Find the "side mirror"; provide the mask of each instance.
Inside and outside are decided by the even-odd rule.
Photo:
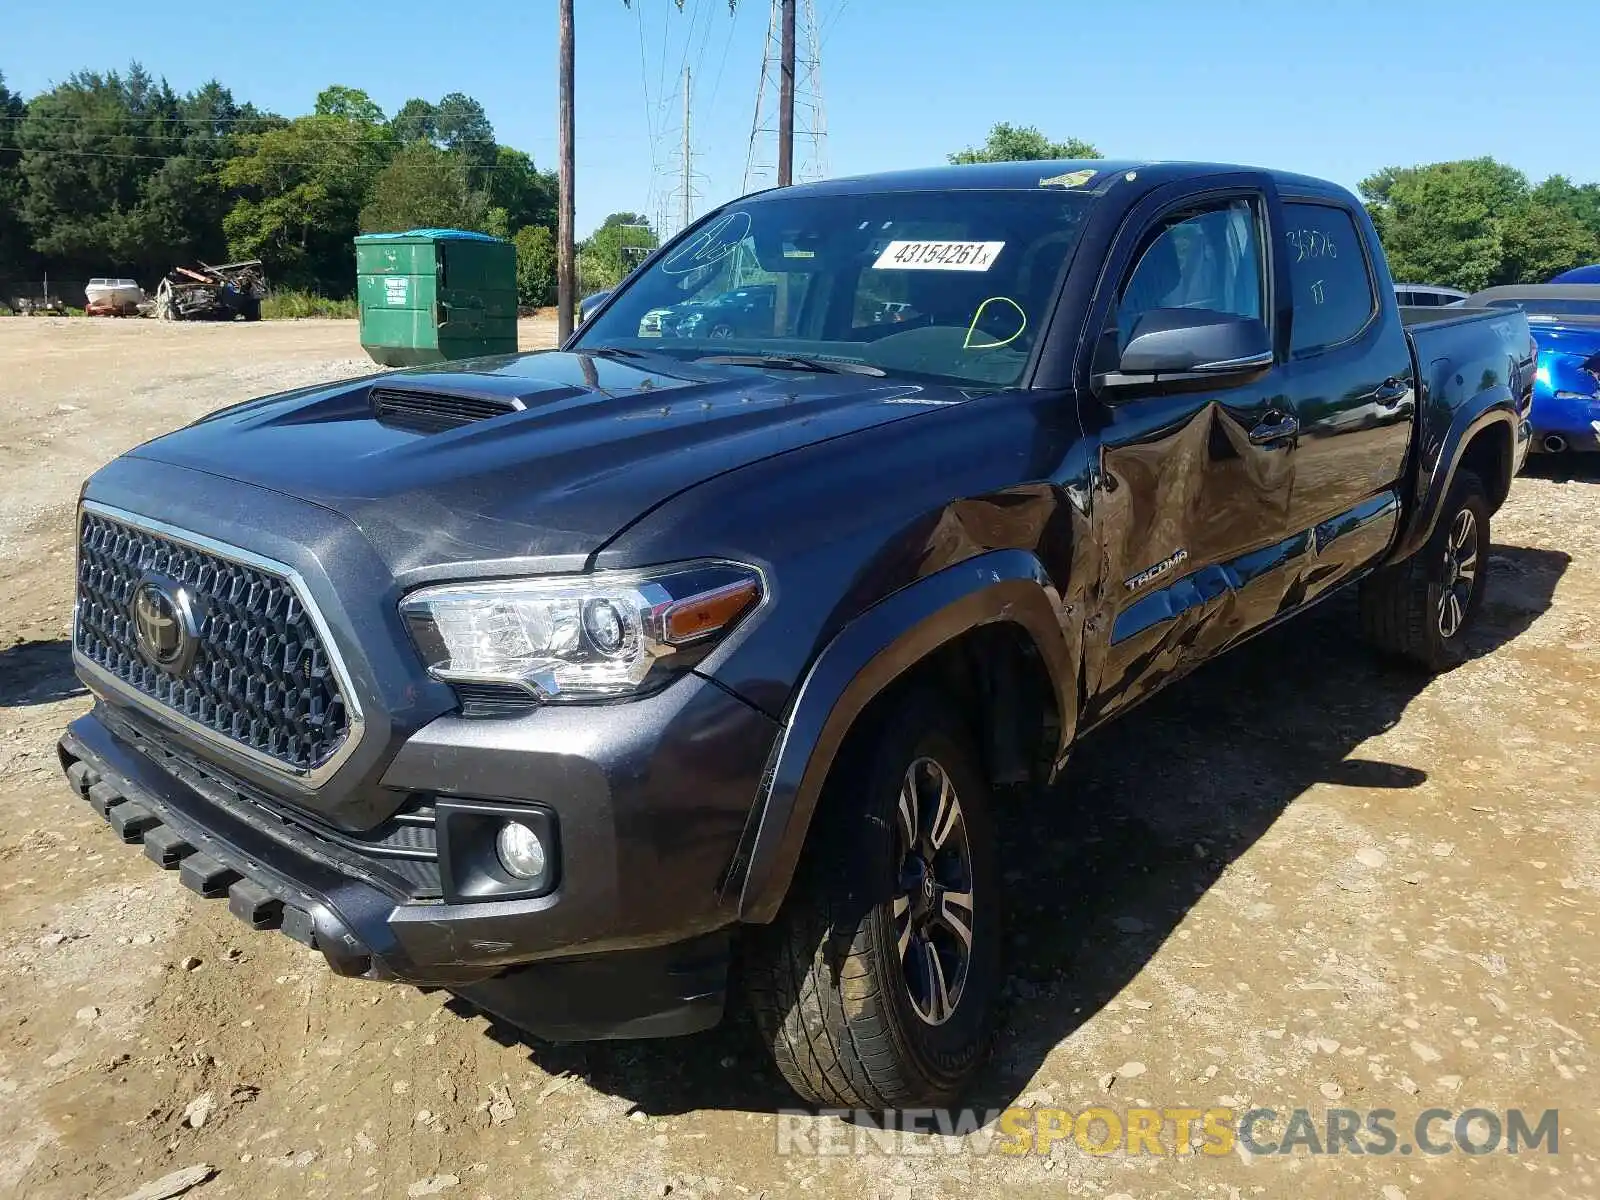
[[[1139,319],[1120,357],[1117,372],[1098,377],[1097,383],[1104,388],[1148,385],[1160,381],[1250,375],[1271,367],[1275,358],[1269,331],[1260,319],[1201,309],[1152,309]]]

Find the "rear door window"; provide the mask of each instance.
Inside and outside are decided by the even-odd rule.
[[[1339,345],[1359,335],[1377,311],[1375,286],[1360,234],[1349,211],[1336,206],[1310,203],[1286,203],[1283,207],[1288,228],[1285,235],[1293,304],[1291,348],[1294,353],[1307,353]]]

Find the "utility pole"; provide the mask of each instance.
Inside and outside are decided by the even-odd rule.
[[[781,51],[778,150],[778,186],[787,186],[792,183],[793,169],[794,113],[796,42],[796,0],[781,0]]]
[[[745,193],[769,186],[812,181],[828,177],[826,118],[821,75],[821,42],[814,0],[770,0],[770,14],[743,181]]]
[[[557,265],[558,283],[558,341],[564,343],[572,332],[576,302],[575,257],[575,213],[574,190],[575,173],[573,0],[560,0],[559,79],[559,148]]]
[[[690,109],[690,69],[685,66],[683,86],[682,172],[681,229],[686,229],[692,221]]]

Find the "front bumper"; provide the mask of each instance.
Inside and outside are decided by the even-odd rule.
[[[724,886],[775,729],[769,719],[710,682],[691,676],[640,704],[547,710],[511,720],[440,719],[415,734],[386,772],[386,782],[446,799],[463,797],[546,805],[561,820],[561,878],[555,892],[527,900],[407,901],[344,858],[286,834],[288,827],[244,806],[222,804],[176,776],[120,735],[104,705],[73,723],[60,741],[59,755],[70,783],[122,836],[200,895],[221,898],[253,929],[277,929],[321,953],[336,973],[447,988],[532,1033],[557,1040],[664,1035],[707,1027],[720,1018],[733,912]]]

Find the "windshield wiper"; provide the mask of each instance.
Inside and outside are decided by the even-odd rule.
[[[869,364],[793,355],[728,354],[704,356],[691,361],[702,364],[758,367],[780,370],[808,371],[819,373],[850,373],[883,378],[887,373],[880,368]]]
[[[576,352],[602,357],[641,358],[647,357],[646,352],[622,347],[606,345],[602,346],[577,348]]]

